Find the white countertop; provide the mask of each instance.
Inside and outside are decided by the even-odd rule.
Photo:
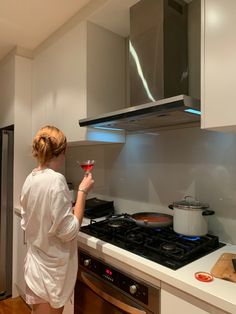
[[[211,282],[201,282],[196,279],[194,275],[196,272],[201,271],[209,272],[214,265],[221,254],[227,252],[232,253],[236,253],[236,245],[227,245],[210,254],[199,259],[177,270],[173,270],[122,249],[93,237],[82,232],[80,232],[78,239],[78,245],[89,252],[97,254],[95,256],[105,259],[113,258],[113,264],[116,264],[125,269],[122,270],[128,270],[136,269],[146,276],[147,275],[153,279],[152,284],[159,281],[164,282],[219,308],[230,313],[236,313],[236,284],[228,281],[216,278]]]

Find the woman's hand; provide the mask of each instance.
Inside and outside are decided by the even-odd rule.
[[[82,223],[82,221],[84,213],[86,197],[88,193],[92,188],[94,184],[94,181],[91,173],[87,173],[89,174],[86,174],[80,184],[78,190],[76,203],[74,207],[74,214],[77,218],[79,222],[80,226]]]
[[[79,186],[79,191],[84,191],[84,193],[88,194],[88,193],[92,188],[94,184],[94,181],[91,173],[87,173],[84,177]]]

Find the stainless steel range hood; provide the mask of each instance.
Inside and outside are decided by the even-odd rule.
[[[85,126],[110,129],[121,129],[131,132],[148,131],[189,127],[200,125],[200,100],[188,96],[189,73],[188,64],[188,7],[187,3],[180,0],[141,0],[130,8],[130,27],[129,50],[129,83],[130,107],[112,112],[99,115],[89,118],[79,120],[80,126]]]
[[[146,131],[150,132],[155,130],[174,129],[181,127],[190,127],[199,125],[199,100],[184,95],[177,96],[142,105],[134,106],[124,109],[96,116],[91,118],[83,119],[79,121],[80,126],[87,126],[106,129],[122,129],[128,132]]]

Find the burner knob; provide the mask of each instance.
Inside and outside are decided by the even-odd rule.
[[[91,259],[85,259],[84,262],[84,266],[87,267],[91,264]]]
[[[129,289],[129,290],[131,294],[135,294],[136,293],[138,288],[137,285],[134,284],[130,286]]]

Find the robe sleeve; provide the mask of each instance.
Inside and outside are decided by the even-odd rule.
[[[70,199],[70,195],[67,184],[64,177],[62,175],[57,181],[51,193],[51,198],[50,207],[52,223],[51,227],[49,231],[49,235],[55,235],[59,238],[64,242],[72,241],[78,234],[80,226],[77,217],[73,214],[72,209],[72,204]]]

